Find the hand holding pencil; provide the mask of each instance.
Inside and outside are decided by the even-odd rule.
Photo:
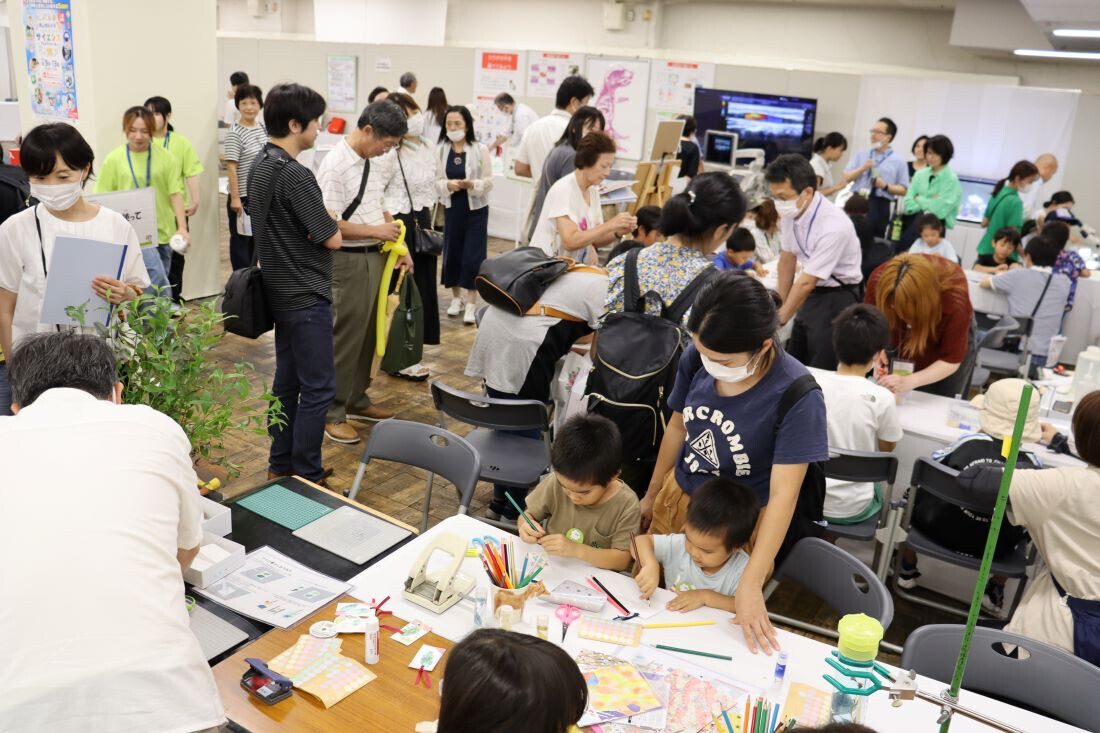
[[[545,529],[528,514],[524,511],[517,520],[517,528],[519,536],[524,543],[531,544],[536,543],[547,534]]]

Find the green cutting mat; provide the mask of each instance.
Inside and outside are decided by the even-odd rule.
[[[334,510],[318,502],[300,495],[280,485],[276,484],[241,499],[237,503],[249,510],[293,531],[297,530]]]

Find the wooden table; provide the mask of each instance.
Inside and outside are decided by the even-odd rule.
[[[380,663],[366,666],[378,677],[328,709],[310,695],[297,691],[289,698],[269,707],[240,687],[240,678],[248,668],[246,656],[268,661],[296,643],[300,635],[309,633],[309,627],[316,621],[334,619],[336,602],[355,602],[355,598],[343,597],[323,608],[312,616],[289,629],[274,629],[212,668],[213,674],[228,717],[253,733],[297,731],[322,732],[360,730],[412,731],[417,722],[437,719],[439,707],[438,685],[449,657],[446,653],[431,675],[431,689],[414,684],[417,672],[407,666],[423,643],[450,650],[453,644],[432,632],[406,647],[391,638],[392,632],[383,629],[380,636]],[[362,634],[339,634],[343,642],[341,653],[362,663],[364,655],[364,639]],[[380,617],[383,624],[399,628],[406,622],[387,614]]]

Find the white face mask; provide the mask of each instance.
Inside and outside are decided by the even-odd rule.
[[[792,200],[788,200],[773,199],[773,203],[776,209],[778,214],[781,219],[791,219],[798,215],[802,207],[798,202],[801,197],[801,193],[799,196]]]
[[[446,133],[448,139],[454,142],[465,140],[466,136],[466,130],[448,130]]]
[[[423,133],[424,121],[423,114],[418,112],[407,119],[408,134],[419,136]]]
[[[1018,192],[1025,194],[1029,193],[1034,190],[1035,186],[1035,182],[1033,181],[1027,185],[1020,188]]]
[[[751,367],[755,354],[744,366],[738,367],[732,367],[720,364],[710,359],[704,354],[700,353],[702,363],[707,372],[716,380],[728,383],[734,383],[743,381],[752,376],[755,372],[755,367]]]
[[[79,201],[82,196],[82,186],[80,181],[69,183],[48,185],[31,183],[30,187],[31,195],[49,209],[57,211],[63,211],[69,209]]]

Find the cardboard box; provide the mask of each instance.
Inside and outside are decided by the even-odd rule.
[[[199,500],[203,515],[203,531],[223,538],[232,531],[231,511],[230,507],[213,501],[204,496],[200,496]]]
[[[203,535],[201,546],[216,545],[226,552],[227,556],[214,563],[204,566],[200,563],[199,568],[193,564],[184,574],[184,579],[196,587],[203,588],[223,578],[243,565],[246,555],[244,546],[240,544],[208,532]]]

